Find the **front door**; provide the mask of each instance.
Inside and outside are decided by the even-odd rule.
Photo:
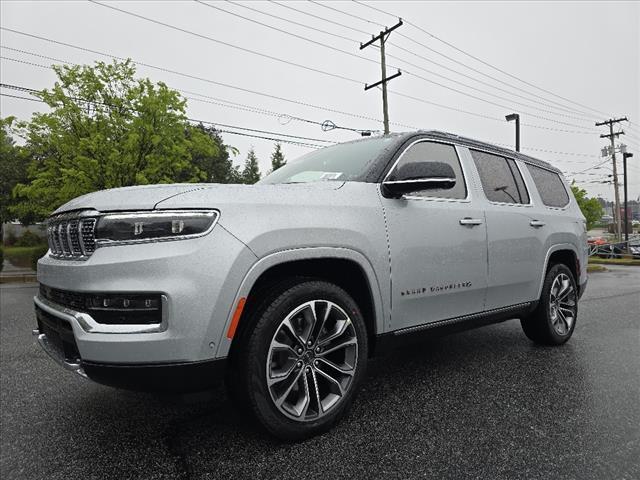
[[[405,163],[431,161],[449,163],[456,174],[456,186],[447,190],[427,190],[406,195],[399,199],[381,198],[388,226],[391,266],[392,315],[390,326],[392,330],[415,326],[483,311],[487,281],[487,258],[486,225],[483,209],[473,205],[467,182],[455,145],[428,140],[418,140],[409,146],[401,155],[390,173]]]

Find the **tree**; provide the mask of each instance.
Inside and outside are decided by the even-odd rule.
[[[102,189],[141,184],[202,181],[209,180],[209,172],[201,168],[192,159],[215,158],[220,154],[220,145],[205,131],[189,124],[185,114],[186,102],[175,92],[162,83],[153,84],[149,79],[135,79],[135,66],[129,61],[114,63],[97,62],[94,66],[53,66],[58,79],[52,90],[43,90],[38,94],[50,107],[50,113],[35,113],[30,121],[19,124],[33,161],[29,169],[29,183],[24,182],[16,186],[15,193],[21,200],[10,211],[21,219],[28,217],[42,218],[48,216],[52,210],[69,200],[82,194]]]
[[[9,210],[16,202],[12,194],[13,190],[18,183],[22,183],[27,181],[27,169],[29,161],[28,152],[23,148],[16,145],[12,137],[11,132],[12,125],[15,120],[15,117],[8,117],[4,119],[0,119],[0,225],[14,218],[11,214]]]
[[[573,182],[571,189],[579,207],[586,219],[587,225],[587,230],[590,230],[601,218],[604,212],[602,206],[597,198],[588,198],[586,190],[580,188]]]
[[[275,148],[271,156],[272,171],[274,171],[286,164],[286,161],[281,149],[281,145],[279,142],[275,144]]]
[[[239,152],[235,148],[224,144],[223,140],[218,131],[212,126],[205,126],[201,123],[194,127],[206,135],[208,135],[217,148],[213,154],[209,152],[193,152],[192,157],[193,164],[205,173],[207,182],[220,183],[237,183],[239,180],[239,174],[231,159],[231,154],[235,155]]]
[[[16,145],[11,134],[12,126],[15,121],[15,117],[8,117],[0,120],[0,225],[16,217],[9,210],[15,206],[17,202],[13,195],[13,190],[19,183],[23,183],[27,181],[27,169],[29,165],[29,152],[24,148]]]
[[[242,173],[242,183],[249,184],[253,184],[260,180],[261,176],[259,169],[258,162],[253,146],[249,151],[244,166]]]

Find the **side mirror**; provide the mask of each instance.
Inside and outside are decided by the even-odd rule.
[[[454,170],[449,164],[441,162],[414,162],[412,163],[404,164],[383,182],[382,187],[383,196],[391,198],[398,198],[405,194],[424,190],[443,189],[450,189],[454,187],[456,183]]]

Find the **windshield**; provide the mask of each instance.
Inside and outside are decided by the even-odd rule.
[[[394,137],[385,136],[364,140],[340,144],[313,151],[287,164],[273,172],[258,182],[262,184],[303,183],[334,180],[343,181],[350,181],[359,180],[366,172],[368,165],[377,158],[382,151],[395,141]]]

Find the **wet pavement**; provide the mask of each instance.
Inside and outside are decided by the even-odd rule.
[[[2,479],[215,478],[417,478],[638,479],[640,470],[640,267],[609,267],[610,271],[591,275],[588,290],[582,300],[576,330],[569,343],[559,348],[537,347],[527,340],[516,320],[436,340],[371,361],[365,385],[345,420],[328,434],[294,445],[275,441],[233,407],[223,391],[180,399],[121,391],[93,384],[58,368],[36,345],[30,332],[34,325],[31,298],[37,290],[33,285],[3,285],[0,289],[0,413],[1,417],[0,474]]]

